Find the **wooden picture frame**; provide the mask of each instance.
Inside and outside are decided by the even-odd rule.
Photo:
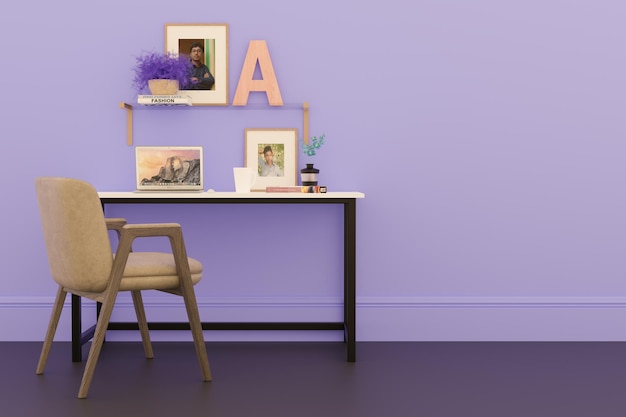
[[[190,46],[195,42],[201,43],[204,48],[203,63],[207,66],[215,81],[211,89],[183,89],[184,94],[191,96],[192,106],[225,106],[229,104],[228,80],[228,24],[165,24],[165,52],[186,55],[190,55]]]
[[[265,191],[268,186],[297,186],[298,177],[297,166],[298,132],[297,128],[246,128],[244,136],[244,166],[254,168],[259,175],[251,191]],[[268,159],[272,160],[274,167],[268,165]]]

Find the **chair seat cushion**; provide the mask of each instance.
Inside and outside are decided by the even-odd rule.
[[[124,291],[148,289],[171,290],[179,287],[179,282],[175,263],[173,255],[168,253],[154,252],[131,252],[128,259],[121,283],[120,291]],[[192,281],[194,285],[201,280],[203,267],[201,263],[197,260],[192,258],[188,258]]]

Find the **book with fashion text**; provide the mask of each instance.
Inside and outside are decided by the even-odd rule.
[[[139,95],[137,100],[138,104],[151,105],[192,105],[191,97],[186,95]]]

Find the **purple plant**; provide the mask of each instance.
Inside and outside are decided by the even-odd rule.
[[[136,72],[133,81],[133,87],[136,89],[137,93],[141,93],[147,89],[148,81],[152,79],[167,79],[178,80],[181,89],[190,84],[190,75],[192,71],[192,64],[188,56],[175,54],[169,52],[165,53],[160,53],[153,52],[146,53],[136,58],[136,66],[132,69]]]

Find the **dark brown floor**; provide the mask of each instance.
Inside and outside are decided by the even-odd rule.
[[[537,417],[544,416],[591,417],[624,416],[626,412],[626,343],[456,342],[390,343],[357,343],[357,363],[346,363],[344,345],[340,343],[207,343],[214,379],[211,383],[202,383],[192,343],[168,342],[154,343],[155,359],[146,360],[140,343],[109,342],[105,344],[88,399],[76,399],[83,363],[71,363],[69,343],[55,343],[44,376],[34,374],[41,343],[23,342],[2,342],[0,346],[0,415],[8,417],[34,416],[57,417],[124,416],[185,417],[204,416],[227,417],[310,417],[353,416],[357,417],[424,416]]]

